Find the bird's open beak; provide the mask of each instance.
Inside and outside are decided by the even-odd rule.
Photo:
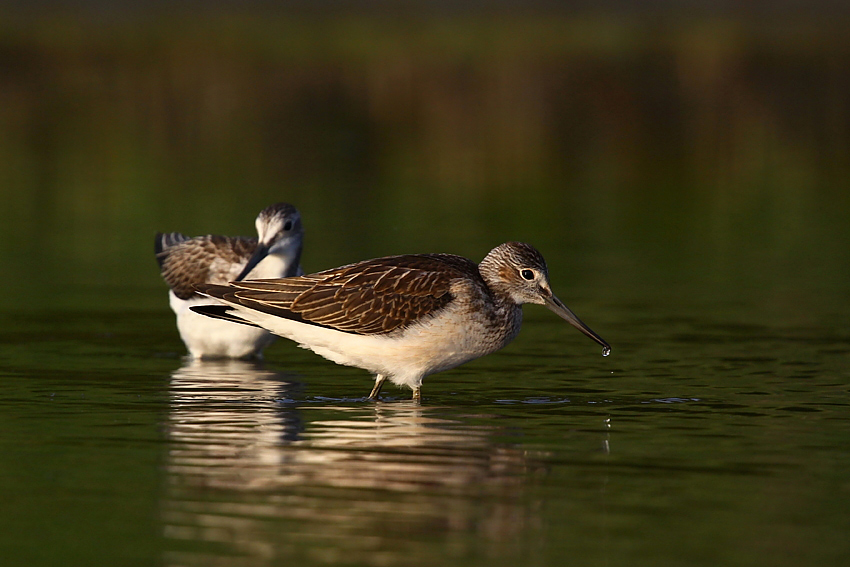
[[[610,345],[585,324],[567,307],[553,294],[548,297],[544,297],[545,306],[557,314],[583,333],[598,343],[603,346],[603,355],[606,356],[610,353],[611,349]]]
[[[269,246],[259,243],[256,249],[240,274],[234,281],[240,281],[248,275],[254,267],[268,255],[269,251]]]

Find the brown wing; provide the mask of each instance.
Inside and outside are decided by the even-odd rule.
[[[163,278],[178,298],[187,299],[196,294],[195,286],[206,283],[225,283],[236,277],[257,247],[257,238],[231,237],[212,235],[192,238],[188,238],[178,233],[170,234],[157,234],[155,250]]]
[[[292,278],[233,282],[228,286],[201,285],[196,288],[206,294],[233,303],[275,315],[358,334],[382,334],[401,328],[446,306],[452,300],[451,283],[459,278],[480,278],[476,264],[462,257],[434,254],[398,256],[376,259],[304,276]]]

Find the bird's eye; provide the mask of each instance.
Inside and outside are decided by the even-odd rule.
[[[522,277],[526,280],[530,281],[534,279],[535,275],[533,271],[529,269],[522,269],[520,273]]]
[[[287,221],[284,225],[283,229],[284,231],[288,231],[291,230],[292,226],[292,221]]]

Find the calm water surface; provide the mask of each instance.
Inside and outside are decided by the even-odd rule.
[[[412,405],[406,392],[390,388],[384,402],[365,402],[371,380],[358,370],[340,368],[282,341],[271,348],[264,364],[240,362],[202,363],[183,360],[168,312],[12,313],[5,314],[0,483],[4,503],[3,548],[16,564],[272,565],[276,564],[453,565],[560,565],[566,556],[574,564],[839,565],[848,559],[848,479],[850,428],[846,335],[820,327],[776,328],[724,323],[717,311],[651,318],[642,307],[602,303],[597,330],[605,329],[612,310],[640,331],[633,336],[607,328],[615,352],[603,359],[595,345],[543,310],[526,307],[527,321],[519,340],[502,352],[426,380],[423,405]]]

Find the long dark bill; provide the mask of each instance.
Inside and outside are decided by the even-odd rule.
[[[234,281],[240,281],[247,276],[254,267],[268,255],[269,251],[269,247],[263,244],[258,244],[256,249],[240,274]]]
[[[598,343],[603,346],[603,355],[606,356],[610,353],[611,349],[610,345],[603,339],[585,324],[567,307],[555,296],[545,298],[545,303],[546,307],[553,311],[583,333]]]

